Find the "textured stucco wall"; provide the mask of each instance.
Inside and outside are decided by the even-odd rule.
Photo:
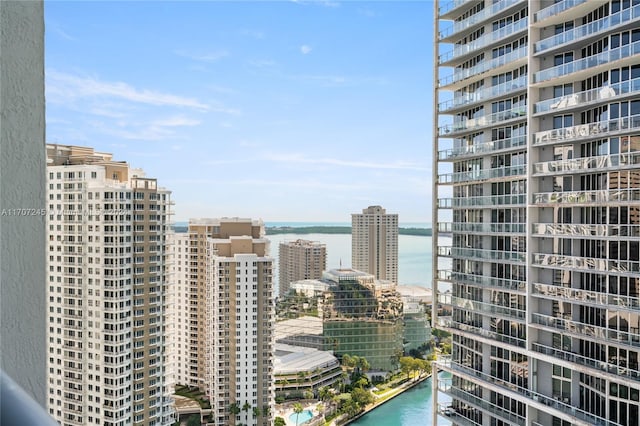
[[[41,405],[45,406],[46,386],[46,359],[47,353],[45,331],[46,324],[45,273],[45,218],[39,210],[45,208],[45,175],[46,171],[44,81],[44,17],[42,0],[20,1],[0,1],[0,367]]]

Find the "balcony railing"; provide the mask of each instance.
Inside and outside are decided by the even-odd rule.
[[[451,160],[463,156],[487,153],[502,150],[520,147],[526,145],[527,137],[523,135],[511,137],[512,138],[486,142],[472,145],[468,145],[439,151],[439,160]]]
[[[478,207],[488,206],[487,207],[515,205],[522,205],[526,204],[526,196],[523,194],[515,194],[511,195],[480,196],[470,197],[460,197],[441,199],[438,200],[438,208],[453,208]],[[491,224],[484,224],[483,232],[502,232],[497,229],[504,228],[513,230],[508,232],[525,232],[513,228],[514,224]],[[454,228],[457,233],[459,228]]]
[[[506,316],[506,318],[524,321],[526,313],[525,310],[488,303],[461,298],[457,297],[453,297],[449,294],[438,294],[438,303],[449,304],[454,307],[466,310],[477,312],[482,314],[486,314]]]
[[[635,6],[629,9],[625,9],[600,19],[591,22],[542,40],[536,43],[534,49],[536,53],[559,46],[577,39],[583,38],[606,31],[618,25],[625,24],[636,20],[640,18],[640,6]]]
[[[560,13],[571,8],[586,2],[588,0],[564,0],[540,10],[535,15],[535,22],[539,22],[547,18]]]
[[[466,172],[458,172],[449,174],[438,175],[438,183],[459,183],[482,180],[515,176],[522,176],[526,174],[526,165],[513,165],[513,166],[493,168],[491,169],[477,170]]]
[[[613,203],[636,202],[640,202],[640,189],[614,189],[610,190],[581,191],[561,192],[534,193],[534,204],[572,204],[579,205],[597,203]]]
[[[467,233],[524,233],[526,225],[525,223],[478,223],[456,222],[452,224],[452,232]],[[494,196],[489,198],[503,199],[506,197],[510,200],[520,198],[524,199],[524,195],[509,195],[509,196]],[[491,205],[498,206],[496,205],[513,204],[511,203],[501,203],[499,202]],[[454,200],[466,201],[466,198],[455,198]]]
[[[520,338],[498,333],[490,330],[484,329],[480,327],[451,320],[447,320],[448,326],[449,328],[458,330],[487,338],[493,340],[521,348],[525,348],[526,344],[526,339]]]
[[[579,354],[572,352],[554,348],[534,342],[531,347],[533,351],[587,367],[619,376],[632,379],[636,381],[640,381],[640,372],[637,365],[633,369],[631,365],[629,367],[585,357]]]
[[[460,6],[467,2],[467,0],[452,0],[441,4],[439,4],[438,13],[440,16],[443,15]]]
[[[515,251],[481,249],[469,248],[451,247],[451,255],[456,258],[487,260],[517,261],[525,262],[526,257],[525,252]]]
[[[640,164],[640,152],[631,152],[631,153],[604,155],[546,162],[542,162],[534,164],[534,174],[554,174],[566,172],[573,172],[580,173],[590,169],[597,169],[601,171],[608,168],[615,168]]]
[[[523,58],[527,57],[527,47],[522,47],[508,54],[491,59],[483,61],[471,68],[461,69],[446,77],[439,79],[438,84],[440,88],[468,78],[480,75],[480,74],[508,64]]]
[[[514,91],[526,89],[528,80],[526,74],[515,79],[500,84],[475,91],[476,92],[462,94],[457,96],[452,99],[439,103],[438,108],[440,113],[459,107],[490,99],[496,97],[508,94],[512,94]]]
[[[439,136],[444,136],[450,133],[463,132],[475,130],[484,127],[510,120],[520,118],[526,118],[527,109],[526,105],[518,107],[471,119],[468,119],[439,127]]]
[[[612,259],[593,258],[555,254],[539,253],[533,253],[533,267],[542,267],[546,266],[558,268],[565,268],[576,269],[584,271],[611,272],[624,274],[635,273],[640,273],[640,262],[635,261]]]
[[[636,115],[590,123],[550,130],[535,133],[534,145],[541,144],[552,143],[567,140],[580,140],[598,137],[608,137],[620,133],[626,132],[640,128],[640,114]]]
[[[610,294],[592,291],[570,288],[547,284],[535,283],[533,286],[533,293],[538,295],[545,296],[556,299],[562,299],[571,302],[575,302],[597,304],[603,306],[609,306],[613,309],[640,310],[640,298],[614,294]]]
[[[526,424],[526,420],[522,417],[518,416],[515,414],[498,405],[492,403],[487,400],[468,392],[453,386],[450,386],[447,390],[443,391],[447,394],[458,400],[459,400],[476,407],[484,411],[492,413],[494,415],[507,421],[509,425],[518,425],[522,426]],[[461,417],[465,420],[469,421],[468,419],[462,416],[457,416],[452,418],[455,424],[459,424],[457,420]]]
[[[549,236],[556,236],[597,237],[601,238],[608,237],[618,238],[619,236],[636,238],[640,237],[640,225],[618,225],[614,224],[610,225],[592,224],[567,224],[545,223],[537,223],[533,225],[532,231],[534,235]]]
[[[640,334],[637,328],[632,332],[623,331],[596,326],[562,318],[557,318],[552,316],[535,313],[532,313],[532,324],[537,324],[557,330],[564,331],[575,335],[580,338],[588,338],[601,340],[605,343],[609,343],[614,342],[634,347],[640,347]]]
[[[573,106],[582,105],[594,102],[612,99],[613,97],[640,92],[640,78],[624,81],[593,89],[576,93],[569,95],[546,100],[536,103],[534,107],[535,113],[541,113],[551,111],[561,110],[569,108]]]
[[[483,9],[477,13],[461,21],[456,22],[445,30],[439,31],[439,39],[441,40],[454,34],[469,28],[485,20],[490,18],[499,13],[503,10],[515,4],[523,2],[525,0],[503,0]]]
[[[526,282],[522,280],[504,278],[490,277],[482,275],[477,275],[459,272],[455,272],[448,270],[439,270],[437,276],[438,280],[466,284],[481,287],[494,287],[514,291],[525,291],[526,287]]]
[[[439,65],[460,56],[479,51],[483,48],[493,43],[509,36],[517,32],[527,29],[528,25],[528,18],[525,17],[511,24],[486,34],[471,42],[464,44],[456,44],[453,50],[443,54],[439,55]]]
[[[540,71],[534,74],[534,83],[537,83],[557,78],[581,71],[593,68],[602,65],[609,64],[610,62],[640,54],[640,40],[633,43],[599,53],[595,55],[569,62]]]

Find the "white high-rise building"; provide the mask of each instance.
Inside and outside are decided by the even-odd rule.
[[[370,206],[358,214],[352,214],[352,265],[353,269],[369,273],[381,280],[388,280],[398,284],[398,214],[387,214],[385,209],[380,206]]]
[[[47,269],[48,407],[50,414],[64,426],[105,425],[170,425],[176,422],[172,405],[173,382],[166,337],[166,308],[169,279],[167,237],[170,233],[171,200],[169,191],[158,186],[156,179],[145,177],[142,170],[131,168],[126,162],[114,161],[110,154],[96,152],[91,148],[73,146],[47,145]]]
[[[437,293],[433,314],[442,309],[435,325],[453,333],[452,356],[435,365],[451,374],[451,379],[439,380],[436,388],[454,399],[435,409],[456,425],[638,425],[640,421],[640,12],[639,0],[505,0],[465,1],[435,1],[436,77],[434,167],[434,283]]]
[[[273,260],[269,255],[269,242],[265,237],[263,221],[235,218],[191,219],[187,233],[177,234],[175,250],[177,289],[174,302],[176,325],[175,361],[178,366],[178,383],[198,387],[204,391],[210,400],[214,425],[224,426],[237,424],[252,425],[271,425],[273,420],[274,394],[275,387],[273,370],[275,337],[274,333],[275,315],[273,287]]]
[[[314,241],[299,239],[298,240],[281,242],[279,246],[279,296],[282,297],[288,293],[291,283],[295,281],[310,279],[320,279],[326,268],[326,244]]]

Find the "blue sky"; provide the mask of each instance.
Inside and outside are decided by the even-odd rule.
[[[431,222],[432,22],[432,1],[385,2],[283,1],[188,2],[146,1],[75,2],[45,1],[46,53],[47,142],[90,146],[143,169],[173,192],[177,222],[193,217],[242,216],[274,221],[350,221],[350,214],[375,203],[400,216],[400,222]]]

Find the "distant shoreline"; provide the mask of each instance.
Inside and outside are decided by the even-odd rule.
[[[266,235],[289,234],[351,234],[351,226],[304,226],[300,227],[282,226],[278,227],[266,227],[265,229]],[[399,227],[399,235],[429,236],[432,236],[432,230],[429,228]]]

